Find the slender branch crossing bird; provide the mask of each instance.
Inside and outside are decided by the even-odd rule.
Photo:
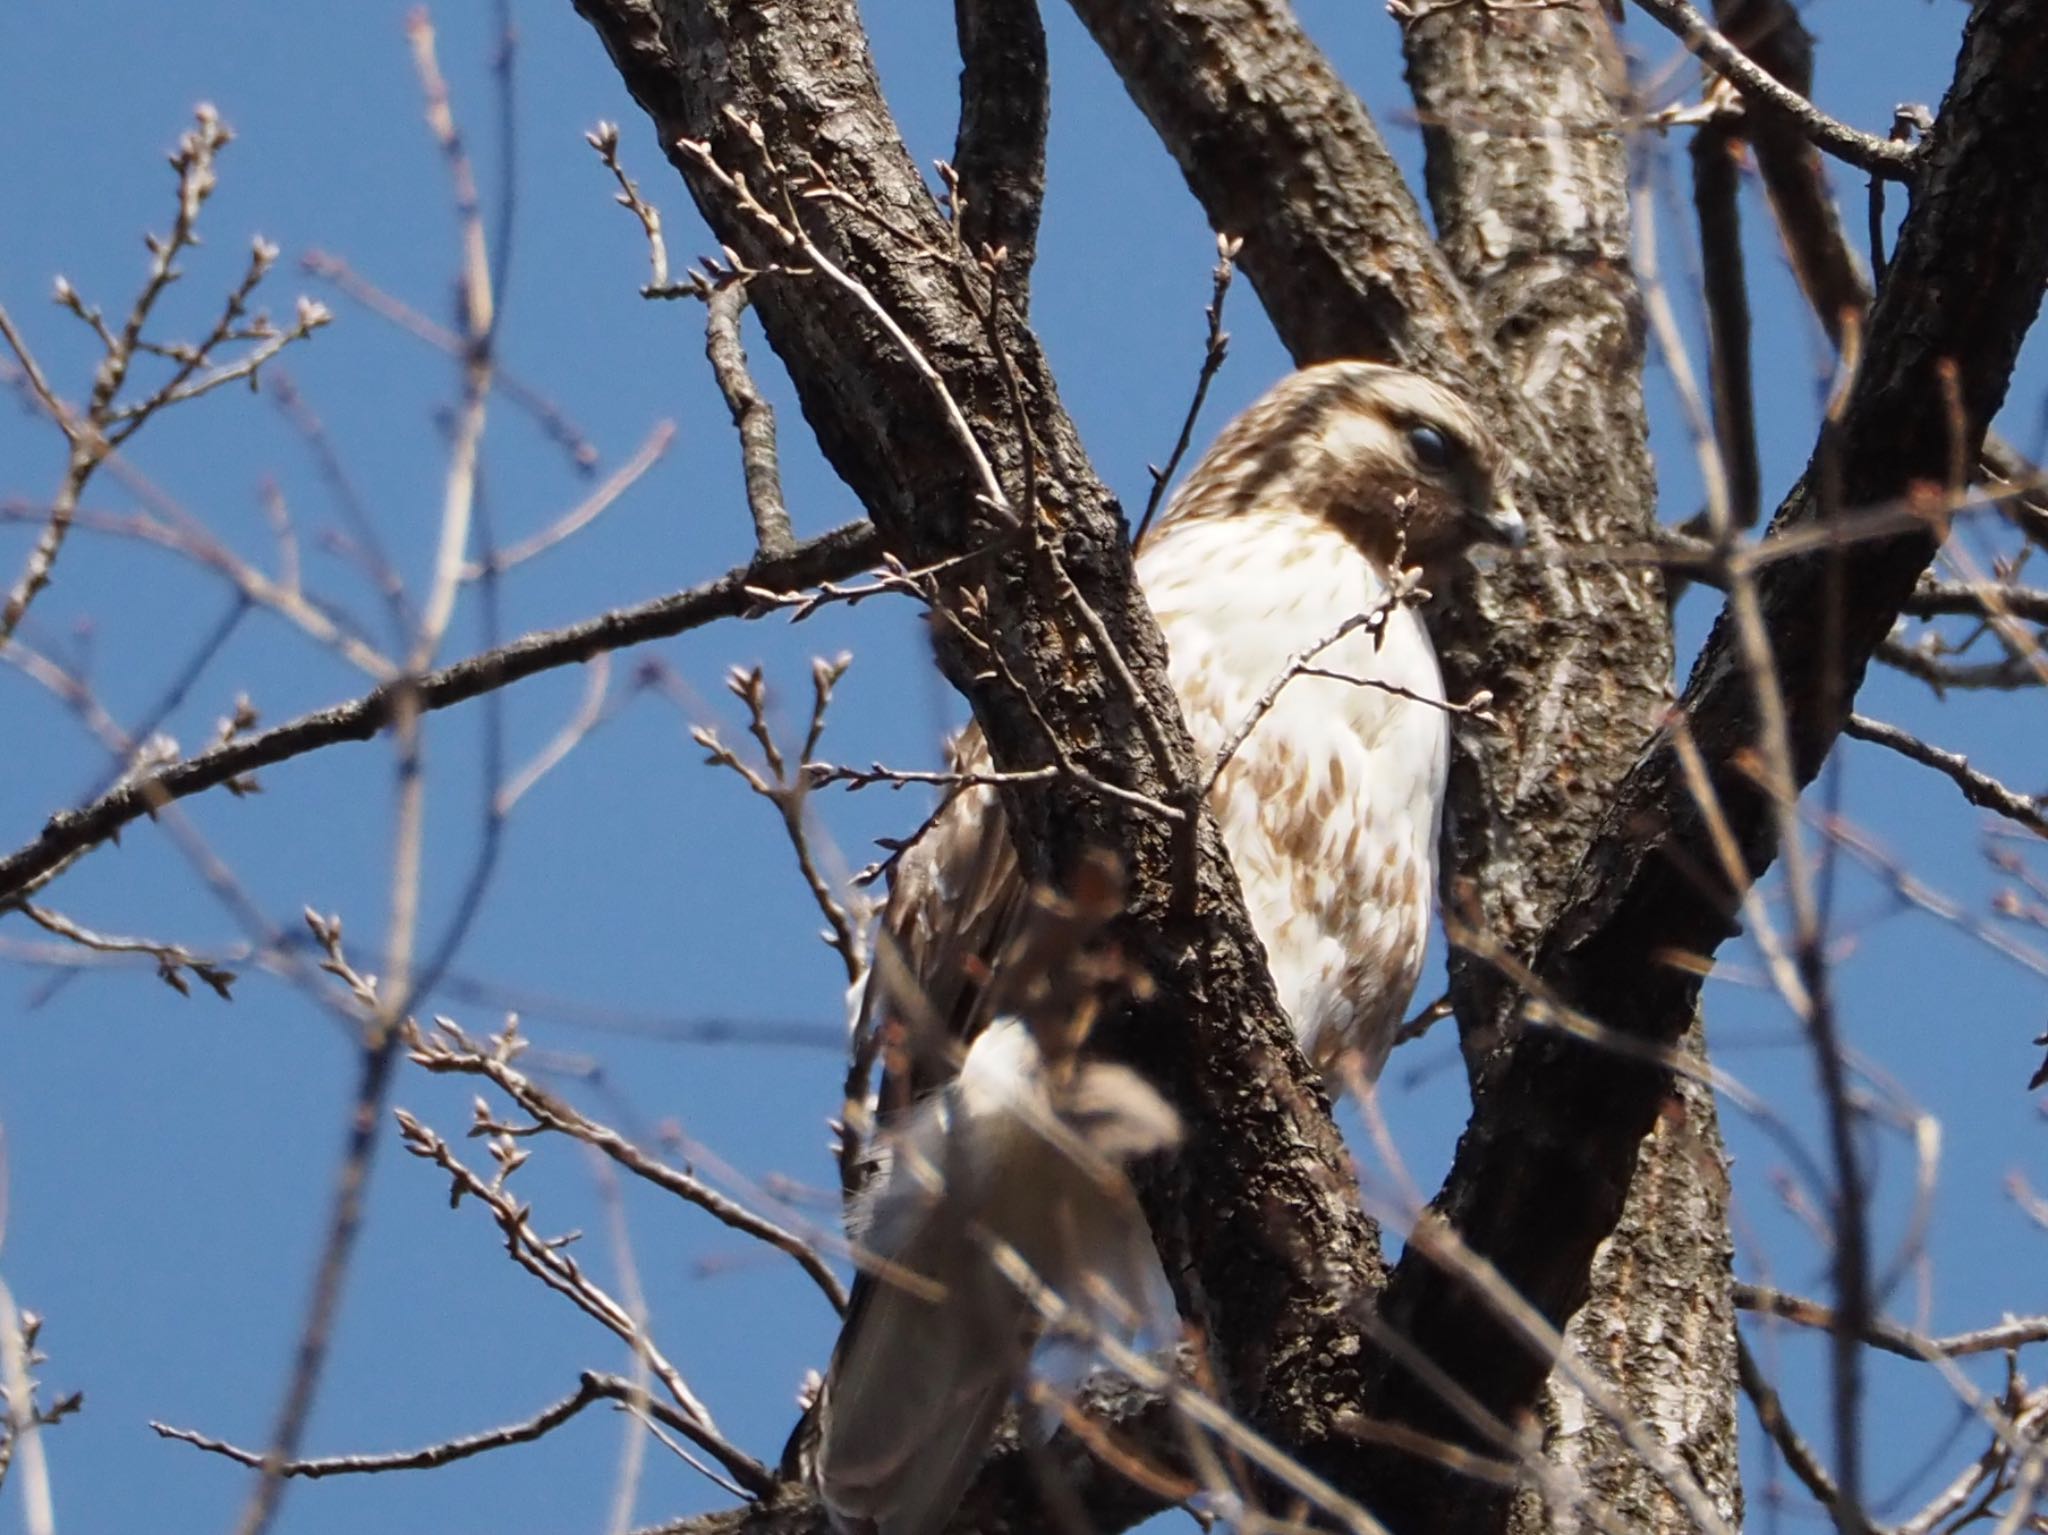
[[[1346,360],[1306,368],[1284,379],[1222,431],[1137,551],[1137,574],[1168,645],[1170,674],[1196,748],[1215,774],[1209,797],[1283,1006],[1306,1053],[1328,1071],[1344,1060],[1376,1078],[1419,974],[1430,916],[1449,747],[1443,680],[1418,606],[1421,587],[1479,542],[1519,543],[1523,524],[1504,490],[1502,452],[1478,414],[1453,392],[1411,371]],[[1116,1167],[1175,1138],[1173,1115],[1140,1080],[1076,1061],[1080,1036],[1004,1008],[1005,976],[1032,905],[995,791],[978,785],[960,791],[896,871],[867,1012],[884,1039],[879,1161],[854,1209],[863,1273],[821,1394],[791,1448],[841,1531],[931,1535],[949,1518],[1029,1361],[1041,1314],[1002,1268],[1015,1257],[1051,1292],[1111,1325],[1100,1297],[1122,1295],[1130,1322],[1145,1319],[1150,1236]],[[962,770],[985,770],[987,747],[971,726],[954,747]]]

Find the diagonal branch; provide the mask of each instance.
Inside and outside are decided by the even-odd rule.
[[[2017,793],[1986,773],[1971,767],[1967,757],[1934,746],[1896,726],[1860,714],[1850,716],[1844,727],[1846,735],[1888,748],[1951,779],[1969,803],[2008,818],[2043,837],[2048,837],[2048,803],[2040,796]]]
[[[872,527],[857,521],[800,545],[785,557],[755,560],[703,585],[552,631],[541,631],[398,685],[387,685],[357,699],[230,742],[126,782],[87,805],[52,816],[37,839],[0,860],[0,900],[27,891],[52,870],[166,803],[227,784],[243,775],[340,742],[370,740],[392,722],[401,694],[423,712],[444,709],[531,676],[617,649],[682,633],[720,619],[744,616],[755,609],[750,588],[785,588],[853,575],[872,564],[880,552]]]
[[[1981,7],[1968,25],[1954,83],[1928,149],[1921,191],[1902,232],[1891,280],[1871,317],[1866,356],[1826,456],[1839,467],[1840,504],[1852,506],[1911,496],[1917,484],[1944,484],[1958,450],[1972,452],[2005,392],[2018,348],[2048,283],[2048,247],[2037,236],[2048,215],[2048,183],[2025,156],[2048,130],[2048,3],[2008,0]],[[1567,1317],[1584,1299],[1595,1248],[1614,1223],[1637,1149],[1671,1093],[1670,1074],[1579,1042],[1534,1033],[1523,1038],[1465,1139],[1436,1209],[1547,1316]],[[1661,958],[1674,952],[1710,957],[1732,929],[1722,897],[1701,888],[1691,871],[1712,862],[1704,813],[1688,790],[1667,729],[1626,779],[1539,959],[1537,974],[1581,1011],[1636,1040],[1669,1045],[1690,1022],[1699,980]],[[1935,552],[1930,536],[1906,534],[1766,567],[1755,581],[1789,715],[1789,777],[1809,783],[1840,732],[1857,681]],[[1776,857],[1777,808],[1746,769],[1761,741],[1753,683],[1725,617],[1703,653],[1681,705],[1752,880]],[[1387,1293],[1386,1313],[1420,1348],[1504,1415],[1540,1387],[1550,1362],[1517,1349],[1478,1297],[1417,1254],[1406,1255]],[[1777,528],[1804,528],[1832,516],[1813,469],[1778,513]],[[1390,1375],[1379,1396],[1383,1412],[1432,1418],[1417,1384]],[[1944,373],[1961,397],[1967,442],[1949,441]]]
[[[1820,111],[1813,103],[1760,67],[1685,0],[1636,0],[1637,5],[1680,39],[1686,47],[1733,84],[1759,113],[1793,124],[1818,147],[1874,175],[1902,181],[1912,181],[1917,171],[1918,150],[1912,146],[1848,127]]]
[[[1262,957],[1212,823],[1199,819],[1192,900],[1180,900],[1175,826],[1125,796],[1074,795],[1015,775],[1044,761],[1048,729],[1080,771],[1156,802],[1191,805],[1198,767],[1166,675],[1157,627],[1137,590],[1117,508],[1086,459],[1037,342],[1009,301],[985,305],[982,272],[945,261],[953,240],[886,111],[851,0],[818,0],[764,28],[735,0],[579,0],[719,239],[757,266],[776,253],[730,186],[733,177],[771,203],[788,167],[805,167],[807,196],[789,199],[809,241],[882,312],[852,301],[843,282],[783,274],[753,284],[752,299],[829,461],[862,498],[891,553],[910,567],[948,563],[932,582],[943,667],[968,696],[1006,780],[1000,790],[1026,878],[1054,880],[1095,848],[1115,847],[1126,861],[1131,897],[1120,935],[1158,987],[1114,1041],[1201,1132],[1151,1194],[1155,1228],[1188,1313],[1211,1339],[1233,1403],[1283,1445],[1301,1434],[1270,1414],[1314,1414],[1317,1360],[1356,1356],[1354,1329],[1327,1300],[1333,1274],[1353,1295],[1371,1294],[1379,1271],[1376,1243],[1319,1091],[1274,1002]],[[979,473],[900,344],[907,338],[937,373],[1003,487],[1037,487],[1022,538],[989,508]]]

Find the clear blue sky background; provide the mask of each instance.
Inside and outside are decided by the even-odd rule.
[[[244,1473],[148,1433],[153,1417],[260,1446],[297,1336],[354,1078],[352,1047],[331,1019],[279,981],[251,973],[230,1004],[173,995],[141,968],[71,978],[10,959],[0,974],[0,1119],[6,1135],[5,1281],[45,1316],[50,1391],[85,1390],[86,1410],[48,1438],[61,1528],[221,1528],[247,1493]],[[450,312],[456,230],[393,2],[310,8],[231,0],[145,5],[79,0],[0,14],[0,293],[65,393],[83,395],[93,359],[84,328],[46,303],[54,273],[117,312],[142,274],[141,230],[165,227],[172,181],[161,157],[204,99],[238,130],[169,328],[196,331],[259,231],[284,246],[272,307],[305,290],[334,304],[340,322],[286,360],[415,582],[430,562],[442,472],[434,410],[452,397],[452,364],[296,269],[318,247],[439,319]],[[460,973],[586,1008],[527,1007],[528,1033],[603,1077],[577,1093],[641,1134],[668,1120],[743,1176],[829,1183],[824,1120],[836,1107],[840,986],[769,811],[694,749],[675,708],[641,697],[523,803]],[[615,465],[662,419],[680,428],[668,460],[587,532],[504,582],[502,633],[555,624],[692,583],[743,558],[749,542],[732,435],[702,359],[697,309],[643,303],[644,246],[581,137],[601,117],[621,120],[628,162],[668,216],[679,261],[707,242],[595,40],[566,4],[518,3],[517,236],[501,334],[504,365],[554,399]],[[1852,876],[1841,892],[1842,1012],[1854,1050],[1942,1122],[1941,1198],[1923,1265],[1890,1298],[1895,1313],[1945,1330],[2043,1309],[2048,1240],[2000,1192],[2010,1169],[2048,1186],[2038,1106],[2022,1091],[2044,1014],[2041,977]],[[1055,4],[1051,179],[1034,314],[1099,470],[1134,508],[1182,413],[1198,353],[1212,239],[1169,163],[1071,17]],[[625,1368],[624,1350],[507,1262],[488,1222],[386,1135],[363,1243],[307,1449],[318,1453],[410,1447],[524,1416],[571,1388],[581,1367]],[[671,1202],[633,1190],[626,1207],[658,1338],[742,1445],[774,1456],[803,1370],[825,1360],[833,1318],[793,1268]],[[273,922],[291,930],[303,905],[341,913],[366,964],[385,919],[392,756],[385,744],[343,747],[265,774],[260,798],[193,801],[190,816]],[[825,748],[838,761],[928,763],[956,706],[932,675],[908,609],[872,604],[805,623],[726,626],[654,649],[702,698],[695,717],[737,727],[719,680],[728,664],[762,662],[796,724],[812,654],[856,653]],[[547,1441],[434,1473],[296,1485],[283,1518],[289,1531],[586,1529],[605,1517],[623,1425],[593,1412]],[[158,697],[229,603],[221,581],[160,550],[78,533],[29,626],[36,647],[89,662],[100,699],[131,722]],[[275,568],[257,487],[274,476],[297,513],[311,586],[375,624],[375,594],[313,540],[338,518],[275,405],[237,390],[153,426],[133,460],[245,557]],[[1815,0],[1823,105],[1879,129],[1898,100],[1939,100],[1966,8],[1917,0]],[[1921,876],[1984,917],[1996,880],[1981,858],[1982,823],[1943,782],[1860,747],[1843,764],[1846,812]],[[218,948],[245,938],[160,831],[144,824],[67,875],[49,899],[90,925]],[[362,692],[363,680],[269,613],[251,614],[166,727],[194,750],[244,690],[270,722]],[[101,778],[104,755],[40,688],[0,667],[0,843],[12,848]],[[1820,348],[1766,235],[1754,237],[1766,495],[1781,493],[1806,459],[1820,384]],[[1720,1063],[1775,1105],[1792,1135],[1819,1156],[1810,1064],[1783,1009],[1742,980],[1754,957],[1739,946],[1708,995]],[[1798,1162],[1753,1120],[1731,1113],[1742,1273],[1821,1291],[1826,1255],[1776,1184]],[[956,64],[945,6],[871,5],[882,74],[916,155],[951,152]],[[1912,686],[1879,678],[1865,701],[2037,790],[2044,738],[2037,697],[1932,704]],[[479,709],[432,720],[427,931],[444,923],[478,844]],[[501,393],[485,450],[488,514],[505,541],[548,523],[587,488]],[[1929,1371],[1879,1359],[1871,1411],[1875,1490],[1931,1481],[1921,1464],[1952,1423],[1951,1395]],[[1439,1035],[1396,1057],[1388,1078],[1396,1132],[1423,1188],[1435,1186],[1464,1113],[1452,1040]],[[1305,18],[1414,164],[1394,25],[1374,6],[1313,0]],[[493,198],[502,148],[492,129],[490,8],[472,0],[437,11],[444,67]],[[518,1180],[545,1231],[581,1228],[593,1272],[616,1273],[590,1160],[546,1143]],[[785,475],[799,531],[822,531],[859,510],[819,461],[759,336],[753,360],[782,409]],[[0,410],[0,497],[47,498],[64,462],[53,432],[12,403]],[[1203,438],[1287,366],[1248,291]],[[877,790],[822,806],[849,863],[922,816],[924,801]],[[574,709],[584,678],[557,673],[505,698],[509,758],[523,762]],[[1654,379],[1665,516],[1692,512],[1697,483],[1670,390]],[[721,1495],[656,1447],[639,1493],[643,1520],[712,1505]],[[1804,1424],[1824,1434],[1818,1350],[1793,1337],[1766,1342]],[[469,1089],[406,1071],[394,1099],[453,1137],[467,1125]],[[1880,1133],[1880,1237],[1898,1241],[1913,1169],[1902,1139]],[[2048,371],[2033,345],[2004,424],[2032,444]],[[1646,76],[1673,54],[1665,36],[1634,14],[1624,30]],[[473,599],[456,618],[447,655],[488,642]],[[29,534],[0,527],[0,569],[12,580]],[[481,1032],[496,1011],[444,996],[438,1005]],[[90,505],[130,511],[134,497],[103,475]],[[736,1020],[735,1043],[690,1042],[703,1020]],[[1681,615],[1695,644],[1713,609],[1696,597]],[[1688,264],[1665,252],[1689,327]],[[1766,1484],[1751,1434],[1752,1509]],[[38,937],[16,917],[0,941]]]

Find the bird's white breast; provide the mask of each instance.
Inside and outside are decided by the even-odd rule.
[[[1304,675],[1290,681],[1224,767],[1210,801],[1243,886],[1250,917],[1263,941],[1281,1001],[1310,1055],[1327,1064],[1346,1048],[1357,1048],[1368,1075],[1378,1073],[1420,969],[1427,931],[1448,750],[1447,721],[1442,709],[1371,684],[1389,684],[1440,705],[1443,684],[1427,631],[1412,607],[1396,607],[1377,638],[1361,629],[1322,651],[1311,665],[1361,682]],[[1170,649],[1170,672],[1198,751],[1210,761],[1294,660],[1351,617],[1385,600],[1388,574],[1321,517],[1276,510],[1166,522],[1137,558],[1141,581]]]

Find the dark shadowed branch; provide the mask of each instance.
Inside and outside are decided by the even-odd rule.
[[[790,166],[805,166],[809,186],[845,194],[796,200],[807,240],[859,288],[792,275],[754,284],[753,299],[829,460],[866,503],[887,546],[905,565],[926,566],[987,546],[987,557],[948,568],[931,586],[943,614],[941,663],[971,701],[1003,772],[1042,765],[1050,729],[1066,759],[1091,777],[1172,806],[1188,801],[1195,764],[1164,676],[1157,630],[1135,590],[1122,525],[1062,411],[1037,342],[1003,303],[989,325],[973,298],[980,273],[934,270],[951,237],[889,120],[850,4],[823,3],[763,34],[726,4],[581,2],[718,236],[760,265],[772,257],[759,217],[736,203],[729,178],[742,174],[767,202]],[[1160,988],[1117,1041],[1192,1121],[1216,1127],[1191,1141],[1152,1205],[1169,1272],[1185,1276],[1184,1304],[1213,1341],[1235,1407],[1285,1448],[1301,1435],[1277,1428],[1276,1416],[1310,1411],[1315,1360],[1355,1357],[1350,1324],[1326,1303],[1332,1274],[1368,1294],[1378,1271],[1375,1246],[1317,1091],[1277,1012],[1231,875],[1205,817],[1195,900],[1177,901],[1173,826],[1126,797],[1062,794],[1013,776],[1001,786],[1027,874],[1053,877],[1093,847],[1118,847],[1131,877],[1129,942]],[[1003,487],[1038,486],[1029,547],[986,511],[980,470],[932,403],[932,380],[905,351],[905,340],[922,352]],[[1090,635],[1093,661],[1085,665],[1054,635]],[[886,223],[848,203],[889,209]]]
[[[960,116],[953,161],[961,192],[960,233],[969,251],[1004,250],[1003,283],[1019,312],[1028,310],[1028,290],[1044,196],[1049,87],[1045,36],[1035,0],[953,0],[961,63]]]
[[[1977,10],[1894,262],[1894,279],[1872,314],[1864,364],[1849,395],[1835,446],[1841,506],[1907,497],[1918,483],[1945,484],[1957,449],[1973,449],[2003,395],[2019,342],[2038,310],[2048,257],[2036,233],[2048,215],[2048,185],[2027,165],[2022,147],[2048,131],[2048,7],[2025,0]],[[1488,1107],[1468,1133],[1438,1207],[1514,1286],[1552,1316],[1569,1315],[1585,1296],[1591,1255],[1617,1214],[1636,1147],[1669,1098],[1670,1077],[1568,1041],[1533,1034],[1520,1041]],[[1729,912],[1690,872],[1711,863],[1704,822],[1665,738],[1629,774],[1542,953],[1538,973],[1587,1014],[1635,1037],[1670,1043],[1691,1019],[1698,974],[1665,967],[1661,954],[1711,955],[1730,932]],[[1792,725],[1790,773],[1809,782],[1841,729],[1856,681],[1934,554],[1932,538],[1906,535],[1770,567],[1757,584]],[[1758,740],[1753,685],[1725,620],[1702,655],[1682,704],[1752,879],[1774,858],[1777,810],[1743,768]],[[1490,1401],[1512,1402],[1541,1383],[1548,1361],[1516,1353],[1487,1320],[1485,1305],[1422,1260],[1404,1260],[1388,1292],[1388,1314],[1461,1379],[1476,1381]],[[1808,477],[1779,512],[1779,526],[1798,526],[1832,514]],[[1941,371],[1954,367],[1971,442],[1949,442]],[[1421,1408],[1417,1387],[1393,1380],[1383,1402],[1400,1416]]]

